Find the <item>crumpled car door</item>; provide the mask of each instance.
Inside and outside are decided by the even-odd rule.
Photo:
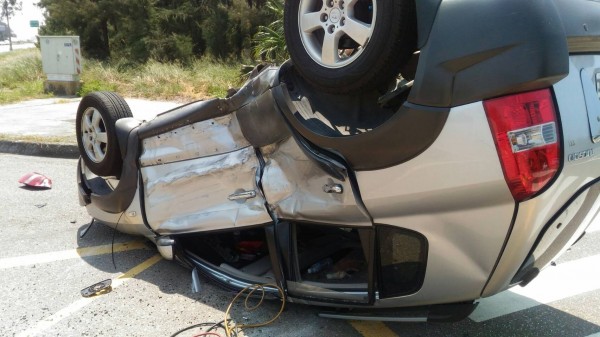
[[[242,135],[235,113],[184,126],[169,132],[152,137],[143,140],[143,155],[139,158],[143,182],[143,199],[147,221],[151,228],[159,234],[178,234],[240,227],[267,223],[272,221],[265,207],[265,201],[258,189],[257,182],[260,164],[254,149]]]

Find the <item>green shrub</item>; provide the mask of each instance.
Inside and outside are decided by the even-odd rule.
[[[47,97],[48,95],[44,94],[43,89],[44,75],[42,69],[41,57],[38,49],[27,49],[13,51],[8,53],[0,54],[0,104],[4,104],[21,100],[25,98],[32,98]]]
[[[262,59],[266,61],[277,63],[281,63],[289,58],[284,34],[283,15],[283,0],[268,0],[266,5],[275,20],[267,26],[260,26],[254,37],[254,41],[256,44],[254,48],[254,57],[257,59]]]
[[[82,97],[92,92],[97,91],[116,91],[116,84],[103,82],[97,79],[91,79],[87,81],[83,81],[81,88],[78,90],[77,95]]]
[[[187,101],[210,98],[217,96],[224,97],[229,87],[236,87],[240,85],[239,74],[239,64],[235,62],[224,62],[209,58],[191,60],[186,66],[178,62],[168,63],[151,60],[143,64],[132,64],[125,61],[113,62],[103,62],[84,59],[81,77],[83,84],[78,94],[83,96],[93,91],[115,91],[126,97],[140,97],[154,99],[161,99]],[[43,91],[43,83],[45,79],[42,69],[39,51],[35,49],[0,54],[0,104],[34,98],[49,97]]]

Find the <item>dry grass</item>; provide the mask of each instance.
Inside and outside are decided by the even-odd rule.
[[[186,67],[176,64],[165,64],[154,61],[150,61],[143,65],[135,67],[104,63],[92,60],[85,60],[82,76],[83,85],[79,93],[80,97],[90,92],[102,90],[114,91],[126,97],[135,97],[160,100],[188,101],[213,97],[220,97],[224,96],[228,88],[240,86],[240,65],[236,63],[224,63],[206,59],[201,59]],[[40,51],[35,49],[21,50],[0,54],[0,105],[35,98],[51,97],[43,92],[44,75],[42,69]]]
[[[76,144],[76,139],[72,136],[48,136],[26,135],[16,135],[0,134],[0,141],[18,142],[37,143],[41,143],[48,144],[46,143],[59,144]]]
[[[115,91],[127,97],[133,97],[168,100],[186,101],[224,96],[228,88],[239,86],[239,64],[227,64],[206,60],[197,60],[190,68],[175,64],[167,64],[151,61],[139,67],[120,70],[118,66],[113,66],[91,61],[89,66],[84,71],[82,78],[84,84],[80,93],[82,96],[92,91],[103,90]]]
[[[43,91],[43,86],[44,76],[42,69],[41,57],[36,49],[26,49],[24,50],[16,50],[11,52],[0,54],[0,104],[4,104],[32,98],[37,98],[48,97]]]

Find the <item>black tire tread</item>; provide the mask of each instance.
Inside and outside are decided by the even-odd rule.
[[[76,129],[78,145],[80,153],[87,167],[95,174],[102,176],[119,176],[122,168],[122,163],[121,152],[117,142],[115,131],[115,122],[119,119],[133,116],[131,111],[125,100],[119,95],[113,92],[102,91],[94,92],[87,95],[82,99],[78,108],[76,120]],[[106,114],[104,121],[108,138],[108,144],[107,153],[103,161],[96,163],[90,160],[85,153],[81,139],[81,120],[83,112],[90,107],[94,107],[102,113]]]
[[[289,27],[297,26],[297,10],[300,0],[288,0],[285,4],[284,21],[286,26],[285,33],[289,52],[298,72],[312,85],[327,92],[336,94],[351,93],[374,88],[383,88],[399,74],[401,68],[409,59],[416,48],[417,33],[416,28],[416,13],[414,0],[379,0],[380,2],[388,1],[392,8],[391,13],[393,20],[384,21],[384,26],[376,27],[372,41],[378,38],[379,50],[375,50],[367,48],[361,58],[375,60],[370,64],[360,64],[356,66],[360,61],[346,67],[334,70],[326,69],[314,62],[304,50],[300,37],[295,36],[296,31]],[[390,43],[383,46],[384,40]],[[341,71],[345,72],[343,74],[337,73]],[[385,35],[380,32],[387,32]]]

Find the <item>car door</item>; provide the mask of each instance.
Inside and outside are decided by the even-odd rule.
[[[371,218],[363,206],[357,189],[347,168],[339,161],[305,143],[300,138],[290,138],[273,148],[263,149],[262,154],[265,165],[261,183],[267,203],[277,221],[275,229],[282,258],[286,286],[291,296],[308,300],[368,303],[373,297],[374,253],[374,238]],[[360,270],[353,277],[346,277],[343,270],[336,271],[337,266],[349,263],[360,266]]]
[[[226,229],[267,223],[272,221],[265,207],[265,201],[257,186],[257,175],[260,165],[255,150],[242,135],[236,115],[232,113],[227,115],[198,122],[142,140],[143,152],[140,159],[145,216],[150,227],[159,234],[176,234]]]

